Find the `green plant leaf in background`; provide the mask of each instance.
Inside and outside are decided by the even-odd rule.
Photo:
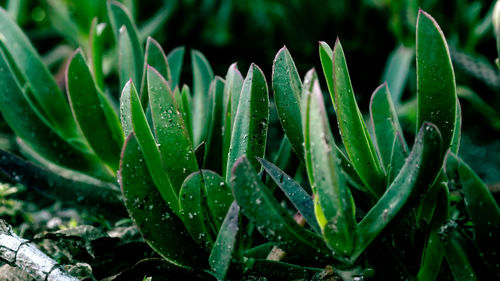
[[[304,121],[303,127],[305,144],[306,166],[308,170],[309,180],[315,196],[315,212],[325,240],[330,248],[339,256],[349,257],[354,249],[356,234],[355,208],[353,199],[349,189],[344,181],[337,155],[334,142],[323,101],[323,97],[316,74],[312,69],[306,76],[303,95]]]
[[[113,176],[109,169],[102,165],[96,156],[92,155],[86,148],[75,147],[56,131],[48,123],[33,106],[25,93],[17,81],[4,53],[0,51],[0,85],[4,90],[0,98],[0,109],[2,116],[19,138],[31,148],[36,153],[52,163],[68,168],[78,170],[89,175],[108,181],[113,181]]]
[[[446,40],[440,28],[433,18],[428,14],[420,9],[417,22],[416,52],[417,68],[417,98],[418,102],[417,113],[417,129],[425,122],[430,122],[436,125],[439,129],[443,138],[443,148],[448,149],[451,144],[454,131],[456,116],[456,105],[457,99],[455,81],[455,77]]]
[[[107,100],[101,93],[94,81],[83,56],[81,50],[77,50],[73,55],[66,69],[66,83],[68,96],[73,114],[86,139],[98,157],[112,168],[113,173],[118,169],[119,157],[124,138],[118,117]]]
[[[220,77],[216,76],[210,85],[209,94],[211,108],[210,113],[210,120],[208,133],[206,141],[207,146],[206,148],[203,168],[212,170],[217,172],[222,173],[223,145],[224,145],[223,141],[224,101],[224,93],[225,81]]]
[[[254,156],[263,157],[265,151],[269,118],[269,101],[267,84],[263,72],[253,63],[249,69],[241,90],[240,99],[234,123],[237,124],[232,133],[231,142],[229,152],[226,175],[226,183],[231,175],[231,168],[239,157],[245,155],[255,168],[258,168],[260,164]]]
[[[370,113],[372,124],[374,131],[374,136],[375,146],[379,155],[383,166],[389,176],[389,180],[393,179],[403,165],[404,161],[408,154],[408,148],[403,136],[403,132],[400,125],[387,83],[384,83],[375,90],[371,98],[370,107]],[[399,161],[394,160],[399,158]]]
[[[408,78],[411,67],[411,62],[415,55],[414,48],[410,48],[405,46],[401,44],[391,53],[387,61],[383,75],[382,82],[386,82],[391,94],[392,100],[397,108],[402,100],[401,100],[403,95]]]
[[[108,1],[107,4],[108,15],[111,23],[115,39],[118,45],[120,66],[120,88],[122,89],[130,78],[131,78],[135,85],[141,85],[141,78],[143,77],[144,51],[141,43],[139,39],[137,28],[130,14],[126,8],[122,3],[115,1]]]
[[[335,99],[333,101],[336,105],[336,109],[337,119],[343,142],[352,164],[367,187],[371,189],[376,194],[380,196],[384,191],[384,173],[377,158],[376,152],[359,109],[356,102],[349,75],[343,50],[339,40],[337,39],[333,52],[333,78]]]
[[[104,36],[107,25],[104,23],[98,23],[98,19],[97,17],[92,20],[91,28],[89,34],[89,46],[88,55],[90,67],[92,73],[98,87],[101,91],[104,90],[104,79],[103,68],[104,40],[105,36]]]
[[[82,139],[71,113],[68,105],[61,91],[58,87],[54,79],[31,44],[29,40],[18,26],[11,19],[5,10],[0,7],[0,25],[2,28],[0,32],[0,42],[3,50],[8,52],[15,63],[17,69],[24,75],[25,82],[20,82],[22,87],[26,86],[31,93],[32,103],[41,111],[39,112],[57,132],[71,143],[77,143],[82,142]]]
[[[185,48],[183,47],[177,47],[172,50],[172,51],[168,53],[167,58],[171,70],[172,82],[172,88],[174,88],[178,86],[179,85],[180,77],[182,70]]]
[[[498,256],[500,252],[500,248],[495,234],[500,233],[500,209],[492,195],[486,186],[478,176],[472,169],[453,153],[449,152],[446,158],[446,173],[451,182],[464,192],[467,212],[473,224],[474,234],[474,239],[481,256],[487,265],[498,275],[500,275],[500,260]]]
[[[301,110],[300,105],[302,90],[302,83],[294,62],[289,52],[286,47],[283,47],[277,54],[274,60],[273,67],[272,79],[274,94],[274,100],[281,125],[296,154],[302,159],[304,154],[303,140]]]
[[[209,92],[210,84],[214,77],[213,71],[206,57],[200,52],[196,50],[192,50],[191,55],[193,75],[193,127],[193,142],[195,146],[206,140],[208,133],[208,123],[210,120],[210,114],[211,110],[209,100]]]
[[[182,222],[168,206],[159,193],[148,171],[148,167],[138,142],[134,134],[131,134],[125,142],[122,152],[120,167],[120,182],[126,205],[130,215],[141,232],[143,236],[150,246],[158,252],[161,256],[177,265],[194,267],[197,268],[206,266],[206,258],[201,254],[198,246],[193,240],[185,228]]]
[[[186,128],[182,117],[175,102],[173,94],[164,78],[153,67],[148,67],[147,71],[148,89],[150,101],[150,105],[157,145],[160,152],[164,168],[170,180],[173,189],[177,193],[186,177],[199,169],[197,164],[189,134]]]
[[[147,74],[148,66],[150,66],[157,70],[161,75],[168,83],[172,90],[172,78],[170,68],[168,63],[167,58],[162,48],[157,41],[150,37],[147,38],[144,65],[144,70],[142,80],[141,93],[141,101],[145,107],[148,103],[147,80]]]
[[[327,85],[331,98],[333,102],[333,107],[336,108],[335,97],[334,83],[333,72],[333,52],[330,46],[326,42],[320,41],[319,44],[319,51],[320,59],[325,79],[326,79]]]

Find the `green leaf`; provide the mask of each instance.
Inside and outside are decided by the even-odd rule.
[[[184,123],[188,132],[189,132],[190,138],[192,141],[193,137],[192,122],[191,103],[192,105],[191,99],[191,95],[189,87],[186,85],[184,85],[181,91],[182,107],[178,104],[182,111],[182,116],[184,120]]]
[[[343,142],[352,164],[367,187],[379,196],[384,192],[385,188],[384,173],[377,158],[376,151],[374,147],[360,111],[357,105],[351,83],[343,50],[339,40],[337,39],[333,52],[333,68],[334,94],[335,98],[333,101],[336,105],[336,109],[337,119]]]
[[[401,102],[402,95],[403,95],[408,78],[411,67],[411,62],[415,55],[414,49],[406,47],[401,43],[394,51],[392,51],[387,61],[384,71],[382,82],[386,82],[390,91],[393,102],[398,106]]]
[[[177,194],[185,178],[190,174],[198,170],[198,167],[190,138],[182,117],[175,102],[173,95],[167,83],[160,74],[153,67],[148,67],[147,74],[151,113],[153,121],[158,146],[166,173],[167,173],[173,188]]]
[[[319,44],[319,50],[320,58],[324,75],[326,80],[328,89],[332,100],[334,108],[336,107],[335,98],[335,92],[334,87],[335,89],[333,74],[333,52],[331,48],[326,42],[320,41]]]
[[[163,198],[175,214],[180,215],[179,205],[176,190],[165,172],[160,152],[150,129],[139,98],[132,81],[130,80],[126,85],[124,91],[127,91],[126,95],[130,97],[131,118],[134,132],[141,149],[143,153],[146,164],[152,179]]]
[[[456,113],[455,122],[455,126],[453,135],[451,143],[450,151],[456,154],[458,154],[460,148],[461,136],[462,119],[462,115],[461,106],[459,100],[457,99]]]
[[[442,262],[444,257],[444,250],[443,245],[438,234],[436,230],[430,232],[430,234],[427,242],[425,246],[420,269],[417,276],[417,280],[422,281],[435,281],[441,269]]]
[[[462,85],[457,85],[457,94],[459,98],[467,100],[472,106],[476,111],[488,119],[490,123],[493,128],[500,129],[500,113],[487,103],[483,100],[481,98],[478,94],[471,89],[467,87]],[[457,108],[459,105],[457,102]],[[500,3],[499,6],[500,8]]]
[[[66,100],[49,71],[45,66],[38,54],[31,44],[29,40],[19,27],[10,18],[6,11],[0,8],[0,26],[2,27],[0,33],[0,44],[3,50],[8,52],[14,61],[17,69],[22,73],[25,81],[19,81],[21,88],[25,87],[30,89],[31,93],[32,103],[36,103],[39,107],[40,113],[57,132],[71,143],[75,143],[82,142],[82,138],[79,132],[74,119],[72,117],[70,109]]]
[[[183,183],[179,193],[179,203],[181,210],[181,217],[187,230],[200,247],[209,252],[212,247],[215,240],[210,229],[210,223],[207,216],[202,196],[204,182],[202,172],[198,171],[188,176]]]
[[[178,86],[180,82],[180,76],[182,71],[183,61],[185,51],[185,47],[176,47],[178,48],[174,48],[167,56],[167,59],[171,70],[172,82],[172,88],[174,88]]]
[[[133,130],[133,126],[131,108],[131,100],[132,83],[127,83],[123,89],[121,94],[120,97],[120,120],[122,129],[125,136],[128,136]]]
[[[321,230],[316,219],[314,212],[314,203],[312,197],[296,182],[288,175],[272,163],[262,158],[257,158],[263,167],[275,182],[281,189],[290,201],[300,213],[304,218],[308,224],[312,227],[312,229],[318,233],[321,233]]]
[[[125,142],[122,152],[120,167],[120,183],[125,200],[125,204],[131,217],[150,246],[163,257],[172,263],[186,267],[187,266],[197,268],[206,266],[206,258],[201,250],[193,240],[185,228],[182,222],[165,202],[162,198],[154,184],[147,167],[146,162],[138,142],[134,134],[131,134]]]
[[[457,229],[453,229],[448,232],[446,236],[442,238],[444,247],[444,253],[448,264],[451,270],[453,276],[456,281],[475,281],[479,280],[476,275],[465,251],[464,239],[458,231]]]
[[[302,129],[302,119],[300,106],[302,91],[302,83],[294,62],[289,52],[286,47],[283,47],[277,54],[274,60],[273,67],[272,81],[274,94],[274,100],[281,125],[296,154],[297,154],[301,160],[304,156],[304,149],[303,145],[304,139]]]
[[[98,158],[85,148],[79,149],[67,142],[63,136],[59,135],[37,111],[32,104],[21,87],[16,80],[13,72],[8,64],[4,53],[0,51],[0,86],[3,90],[0,96],[0,110],[4,119],[9,126],[22,141],[42,157],[49,161],[62,166],[80,171],[107,181],[112,181],[114,178],[109,169],[102,165]]]
[[[103,60],[104,54],[103,56],[104,38],[104,32],[107,26],[105,23],[98,23],[98,19],[97,17],[92,20],[91,28],[89,34],[89,59],[91,71],[98,87],[101,91],[104,90]]]
[[[490,268],[498,273],[499,264],[498,253],[500,253],[500,247],[497,242],[497,238],[495,234],[500,233],[500,209],[494,198],[486,186],[482,181],[477,174],[475,174],[469,166],[454,154],[449,152],[446,158],[446,173],[451,182],[461,188],[465,197],[465,205],[470,218],[474,225],[474,240],[482,258]]]
[[[213,248],[212,249],[209,258],[209,263],[214,274],[218,280],[224,280],[227,274],[233,258],[236,246],[237,234],[239,230],[238,221],[239,223],[239,215],[240,207],[233,201],[225,217]]]
[[[232,170],[231,185],[235,198],[243,213],[254,223],[261,234],[267,239],[273,242],[279,247],[287,252],[300,254],[309,258],[324,257],[329,252],[324,246],[323,240],[318,235],[299,226],[274,197],[270,190],[261,182],[258,175],[252,165],[246,157],[242,156],[235,164]]]
[[[320,204],[314,208],[324,238],[330,248],[340,256],[349,256],[353,250],[356,237],[355,207],[352,195],[344,180],[340,165],[338,160],[334,142],[324,104],[322,94],[317,77],[312,69],[313,75],[308,75],[304,84],[304,127],[305,153],[306,165],[310,183],[315,195],[315,204]],[[319,219],[324,216],[325,220]]]
[[[144,66],[142,81],[141,92],[141,102],[146,106],[148,101],[147,82],[147,72],[148,66],[150,66],[157,70],[161,75],[168,83],[171,88],[172,83],[171,71],[168,63],[167,58],[162,48],[157,41],[150,37],[147,38]]]
[[[442,134],[443,140],[443,148],[448,149],[451,144],[454,132],[456,115],[456,105],[457,99],[454,72],[446,40],[440,28],[433,18],[428,14],[420,9],[417,21],[416,55],[417,59],[417,98],[418,102],[417,111],[417,129],[425,122],[430,122],[436,125]]]
[[[438,174],[442,165],[443,159],[441,147],[442,143],[441,137],[438,128],[429,123],[424,123],[417,136],[412,150],[405,164],[398,175],[377,203],[367,214],[358,225],[358,237],[355,251],[351,258],[356,259],[403,208],[406,204],[415,204],[420,201]]]
[[[224,107],[223,111],[224,115],[223,120],[224,124],[223,133],[224,137],[223,141],[222,164],[223,177],[226,178],[227,162],[229,151],[234,121],[235,118],[243,81],[244,80],[240,72],[237,67],[237,63],[233,63],[229,68],[226,76],[224,88]]]
[[[375,90],[371,98],[370,107],[370,114],[375,137],[374,139],[376,148],[380,157],[383,166],[388,174],[392,165],[396,166],[401,163],[392,163],[393,157],[394,154],[398,154],[403,161],[400,165],[404,164],[404,160],[408,153],[408,147],[403,137],[403,132],[400,125],[387,83],[384,83]],[[391,145],[387,145],[393,143],[395,144]]]
[[[143,77],[144,53],[141,42],[139,40],[137,28],[129,12],[125,6],[119,2],[115,1],[108,1],[107,6],[108,14],[116,41],[118,45],[120,55],[119,58],[121,71],[120,72],[120,88],[123,88],[127,81],[132,78],[135,85],[141,85],[141,78]]]
[[[223,143],[223,122],[224,118],[223,105],[225,83],[223,79],[217,76],[212,82],[209,91],[210,103],[212,107],[210,111],[209,128],[206,142],[207,146],[206,147],[203,168],[212,170],[217,172],[222,173]]]
[[[230,172],[233,165],[239,157],[246,155],[254,167],[259,167],[259,164],[255,157],[263,157],[265,150],[267,137],[269,114],[269,101],[267,84],[264,74],[257,65],[253,64],[250,67],[242,87],[239,104],[235,118],[235,126],[232,133],[227,166],[226,177],[226,181],[229,181]]]
[[[448,188],[446,183],[441,183],[438,188],[435,196],[433,197],[435,204],[434,213],[430,225],[430,233],[423,251],[421,261],[421,265],[417,277],[418,281],[435,281],[441,269],[441,265],[444,257],[444,251],[443,244],[439,236],[439,230],[442,225],[444,225],[449,218],[450,214],[449,210],[450,208],[450,197]],[[426,198],[432,191],[432,190],[426,194]]]
[[[211,110],[209,106],[209,89],[211,82],[214,78],[214,75],[211,66],[203,54],[196,50],[192,50],[191,54],[193,77],[193,110],[196,114],[193,115],[193,132],[194,138],[193,143],[197,145],[203,141],[205,141],[208,134],[208,126],[210,119],[210,114]]]
[[[212,171],[208,170],[201,170],[203,178],[204,184],[204,192],[207,205],[211,219],[217,231],[220,228],[224,218],[232,202],[234,201],[231,189],[228,184],[224,182],[223,178],[216,173]]]
[[[98,157],[110,166],[115,172],[118,168],[119,160],[119,156],[123,142],[123,134],[116,114],[109,103],[97,87],[94,81],[83,56],[81,50],[77,50],[71,58],[66,70],[66,78],[67,92],[73,114],[79,126],[88,142]]]

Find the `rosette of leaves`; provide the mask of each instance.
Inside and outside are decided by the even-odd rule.
[[[23,32],[10,18],[5,10],[0,9],[0,69],[2,94],[0,99],[0,110],[3,118],[15,134],[19,151],[28,161],[5,151],[1,151],[0,163],[2,171],[14,181],[19,182],[49,195],[63,199],[67,202],[72,201],[90,206],[99,205],[113,211],[123,210],[121,206],[119,189],[116,184],[116,170],[118,169],[120,149],[124,139],[118,116],[111,102],[96,85],[92,69],[87,64],[82,52],[77,50],[69,60],[64,77],[66,86],[65,93],[60,88]]]
[[[261,234],[275,245],[304,264],[314,258],[320,264],[331,264],[336,274],[346,280],[375,274],[375,278],[417,280],[485,280],[498,277],[499,269],[498,249],[490,239],[498,232],[499,208],[493,198],[479,178],[456,155],[460,140],[461,115],[457,99],[454,73],[444,35],[432,17],[419,10],[417,25],[416,60],[417,68],[417,134],[411,151],[401,129],[388,87],[384,84],[377,88],[372,96],[370,106],[370,132],[356,102],[341,44],[337,41],[333,50],[325,42],[320,42],[320,58],[335,112],[343,147],[337,146],[331,130],[323,97],[315,71],[309,71],[302,82],[287,48],[283,48],[276,56],[273,69],[273,87],[276,107],[284,131],[292,148],[306,168],[308,180],[298,183],[303,177],[299,171],[293,178],[267,160],[259,159],[265,170],[286,195],[287,200],[302,217],[305,227],[298,225],[257,174],[257,170],[249,163],[250,157],[241,157],[232,169],[231,187],[243,214],[254,223]],[[463,193],[463,201],[454,202],[449,196],[458,189]],[[447,150],[446,174],[442,169]],[[460,205],[465,203],[466,212],[459,212]]]

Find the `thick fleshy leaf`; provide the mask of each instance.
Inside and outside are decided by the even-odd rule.
[[[136,89],[132,89],[133,85],[132,83],[127,83],[124,87],[120,96],[120,120],[122,129],[125,136],[128,136],[133,130],[132,116],[131,109],[131,91]]]
[[[192,104],[191,97],[191,93],[189,88],[186,84],[182,87],[181,94],[182,106],[178,104],[179,107],[181,111],[185,126],[190,136],[190,139],[193,140],[192,120],[191,105]]]
[[[457,229],[451,229],[443,239],[444,253],[448,264],[451,270],[453,276],[456,281],[477,281],[479,280],[466,253],[465,248],[465,243],[464,239],[458,231]]]
[[[147,74],[151,113],[158,146],[166,173],[167,173],[174,190],[177,193],[186,177],[199,169],[188,132],[184,124],[184,121],[179,111],[172,93],[167,83],[160,74],[153,67],[148,67]]]
[[[224,107],[223,111],[224,115],[223,120],[223,133],[224,137],[223,141],[222,164],[222,170],[224,179],[227,169],[227,162],[229,151],[234,120],[235,118],[242,86],[244,80],[240,72],[237,67],[237,63],[233,63],[229,68],[226,76],[224,88]]]
[[[128,31],[124,25],[119,31],[118,50],[118,63],[119,67],[118,71],[119,73],[120,87],[124,87],[128,80],[132,79],[133,83],[141,86],[142,70],[142,65],[136,65],[137,61],[132,58],[134,55],[134,50],[130,39],[130,35]],[[136,71],[138,68],[141,69],[141,73]]]
[[[49,71],[43,63],[40,57],[31,44],[28,38],[10,17],[4,9],[0,8],[0,26],[2,27],[0,33],[0,43],[10,55],[15,63],[17,68],[22,74],[25,81],[19,81],[21,88],[26,87],[31,91],[32,102],[38,106],[39,112],[58,133],[71,142],[77,142],[81,141],[81,137],[66,100]]]
[[[89,56],[90,68],[97,85],[100,90],[104,90],[103,60],[104,32],[107,26],[105,23],[98,23],[98,19],[97,17],[92,20],[91,28],[89,34]]]
[[[420,9],[417,21],[416,53],[417,63],[417,98],[418,102],[417,111],[417,129],[425,122],[430,122],[436,125],[439,129],[443,138],[443,148],[448,149],[451,144],[454,132],[456,116],[456,106],[457,99],[454,72],[446,40],[440,28],[433,18],[428,14]]]
[[[126,84],[125,89],[129,91],[126,95],[130,96],[130,103],[131,117],[134,133],[142,151],[148,169],[152,179],[163,198],[175,214],[180,215],[177,193],[172,184],[163,167],[163,164],[160,152],[158,146],[150,129],[137,92],[131,80]]]
[[[462,115],[461,106],[459,100],[457,99],[456,115],[455,120],[455,126],[453,136],[451,143],[450,151],[456,154],[458,154],[460,148],[461,136],[462,119]]]
[[[120,86],[122,89],[129,79],[133,79],[134,85],[141,85],[141,80],[143,71],[142,67],[144,64],[144,52],[141,44],[139,40],[137,28],[129,12],[125,6],[119,2],[115,1],[109,1],[107,4],[108,15],[110,20],[115,38],[118,45],[120,56],[120,67],[123,69],[120,72]],[[126,34],[125,36],[124,30],[126,30]]]
[[[209,100],[209,88],[214,76],[211,66],[203,54],[196,50],[192,50],[191,54],[193,77],[193,106],[192,104],[193,112],[193,142],[196,146],[203,141],[205,141],[208,134],[208,127],[210,119],[210,114],[211,110]]]
[[[162,48],[157,41],[150,37],[147,38],[146,46],[143,75],[142,80],[141,93],[141,101],[144,106],[146,106],[148,102],[147,81],[147,72],[148,66],[150,66],[157,70],[161,75],[168,83],[171,88],[172,83],[171,71],[168,63],[167,58]]]
[[[379,196],[385,191],[385,186],[384,173],[377,158],[376,152],[360,111],[357,104],[352,87],[343,50],[339,40],[337,39],[333,52],[333,72],[334,92],[335,98],[333,101],[336,105],[336,111],[338,124],[343,142],[352,164],[367,187]]]
[[[353,198],[348,187],[345,183],[335,148],[335,144],[328,120],[321,90],[316,75],[311,75],[311,80],[304,84],[303,102],[304,116],[304,141],[306,165],[311,186],[315,195],[315,203],[320,205],[315,207],[316,218],[324,216],[324,220],[317,219],[326,243],[335,253],[341,256],[349,256],[353,250],[356,236],[355,208]]]
[[[205,198],[209,213],[212,221],[217,231],[220,228],[229,207],[234,200],[230,186],[224,182],[223,178],[216,173],[212,171],[208,170],[201,170],[203,178],[204,184],[204,190]]]
[[[110,104],[97,87],[81,51],[77,50],[71,58],[66,70],[66,80],[67,92],[73,114],[79,126],[88,142],[98,157],[110,166],[115,171],[118,169],[119,157],[124,138],[117,115],[112,108]]]
[[[3,53],[0,51],[0,88],[4,90],[0,96],[0,108],[3,118],[19,138],[38,154],[45,159],[58,165],[72,169],[78,170],[84,173],[106,180],[113,180],[112,173],[101,163],[97,157],[93,155],[88,151],[76,148],[69,143],[50,126],[45,119],[41,119],[41,116],[26,97],[25,93],[16,80],[14,74],[9,66]]]
[[[300,213],[306,221],[316,232],[321,233],[321,230],[316,219],[314,212],[314,203],[312,197],[296,182],[288,175],[272,163],[262,158],[257,158],[263,167],[288,198],[290,201]]]
[[[302,130],[302,119],[300,106],[302,91],[302,83],[294,62],[287,48],[283,47],[277,54],[274,60],[272,76],[272,81],[276,108],[282,127],[296,154],[302,159],[304,155],[304,148],[303,146],[304,138]]]
[[[225,217],[216,240],[209,257],[209,263],[214,274],[218,280],[224,280],[227,274],[233,258],[236,246],[237,236],[239,229],[238,222],[239,224],[239,215],[240,207],[234,201],[231,205]]]
[[[320,58],[324,75],[326,80],[328,89],[333,103],[334,108],[336,107],[335,98],[334,88],[335,88],[334,84],[333,73],[333,52],[331,48],[326,42],[320,41],[319,44],[319,50]]]
[[[209,91],[210,103],[212,107],[210,111],[209,128],[206,142],[207,146],[206,148],[203,168],[212,170],[222,174],[223,141],[223,126],[224,114],[223,109],[224,89],[225,83],[223,79],[217,76],[212,82]]]
[[[443,162],[442,149],[441,151],[442,140],[438,129],[433,125],[428,123],[424,123],[417,136],[412,150],[405,164],[398,175],[377,203],[367,214],[358,225],[358,237],[355,251],[351,258],[356,259],[370,244],[401,210],[408,203],[415,204],[420,201],[438,174]]]
[[[401,99],[405,89],[411,67],[411,62],[415,55],[414,49],[405,46],[401,44],[391,53],[387,61],[383,75],[382,82],[388,83],[387,84],[391,94],[392,100],[397,107],[401,103]]]
[[[183,47],[176,47],[178,48],[174,48],[167,56],[167,59],[171,70],[172,82],[172,88],[179,86],[180,81],[180,77],[182,70],[185,48]]]
[[[259,168],[259,164],[255,157],[263,157],[265,150],[267,137],[269,114],[269,101],[267,84],[264,74],[257,65],[253,64],[250,67],[242,87],[239,104],[235,118],[235,124],[232,134],[227,165],[226,178],[228,182],[231,174],[231,169],[233,165],[239,157],[246,155],[255,168]]]
[[[204,182],[202,173],[198,171],[188,176],[183,183],[179,193],[179,203],[181,210],[181,217],[187,230],[200,247],[204,249],[208,252],[212,247],[215,240],[211,233],[213,233],[210,228],[210,224],[203,202],[203,188]]]
[[[470,167],[454,154],[449,152],[446,158],[446,173],[451,182],[463,191],[465,198],[465,205],[470,218],[474,225],[474,240],[480,253],[480,255],[489,267],[499,273],[500,261],[498,257],[500,251],[500,247],[497,241],[496,234],[500,233],[500,208],[486,186],[478,176],[474,173]]]
[[[392,164],[396,166],[399,163],[392,163],[393,158],[393,154],[399,154],[403,160],[407,156],[408,147],[403,137],[403,134],[389,90],[388,85],[384,83],[376,89],[372,95],[370,105],[370,114],[375,137],[374,139],[376,148],[380,157],[383,167],[388,175],[391,169],[390,165]]]
[[[435,281],[441,269],[441,265],[444,257],[444,248],[438,232],[440,227],[449,219],[450,199],[447,184],[440,184],[435,199],[436,204],[431,222],[431,227],[426,244],[422,253],[421,264],[417,277],[418,281]]]
[[[320,258],[328,255],[328,251],[324,245],[323,241],[318,235],[299,226],[274,197],[271,192],[261,181],[253,166],[244,155],[235,164],[232,170],[231,185],[235,198],[243,213],[254,223],[261,234],[267,239],[273,242],[279,247],[287,252],[300,254],[312,258],[316,257]]]
[[[183,223],[169,207],[162,198],[154,184],[147,167],[146,162],[138,142],[133,133],[127,139],[123,147],[120,166],[120,183],[125,200],[125,204],[131,217],[137,225],[143,236],[150,246],[166,259],[178,265],[198,268],[206,265],[206,257],[203,256],[203,252],[193,240],[185,228]]]
[[[0,171],[10,178],[14,182],[21,184],[42,194],[52,199],[64,201],[67,204],[74,204],[85,207],[99,213],[105,212],[121,216],[126,214],[121,198],[119,189],[115,184],[104,182],[86,175],[75,172],[68,172],[56,174],[40,165],[34,164],[6,151],[0,150]]]

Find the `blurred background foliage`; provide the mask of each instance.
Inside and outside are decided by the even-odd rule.
[[[269,82],[274,55],[285,44],[290,51],[302,76],[311,68],[321,69],[318,57],[318,41],[334,42],[337,36],[341,38],[345,49],[353,83],[362,112],[367,112],[370,94],[382,81],[387,80],[398,106],[405,130],[411,135],[415,126],[415,110],[413,105],[416,93],[414,52],[415,40],[415,25],[418,8],[422,8],[434,16],[439,23],[449,42],[450,50],[456,74],[458,94],[461,98],[464,134],[461,154],[486,182],[498,187],[500,180],[500,112],[500,83],[499,72],[493,61],[498,57],[492,20],[494,1],[466,0],[403,0],[399,1],[387,0],[255,0],[249,1],[227,0],[122,0],[137,21],[142,41],[152,35],[168,51],[180,45],[200,50],[205,54],[217,74],[222,75],[231,63],[238,62],[240,69],[247,69],[252,61],[261,66]],[[92,21],[96,16],[99,23],[108,23],[103,32],[107,51],[103,61],[108,95],[117,97],[119,92],[116,65],[115,44],[106,11],[106,0],[0,0],[0,5],[6,8],[32,41],[62,86],[65,61],[77,47],[88,48]],[[189,67],[184,67],[182,81],[190,81],[191,77]],[[3,137],[1,145],[7,147],[13,144]],[[8,128],[3,123],[2,131],[8,135]]]

